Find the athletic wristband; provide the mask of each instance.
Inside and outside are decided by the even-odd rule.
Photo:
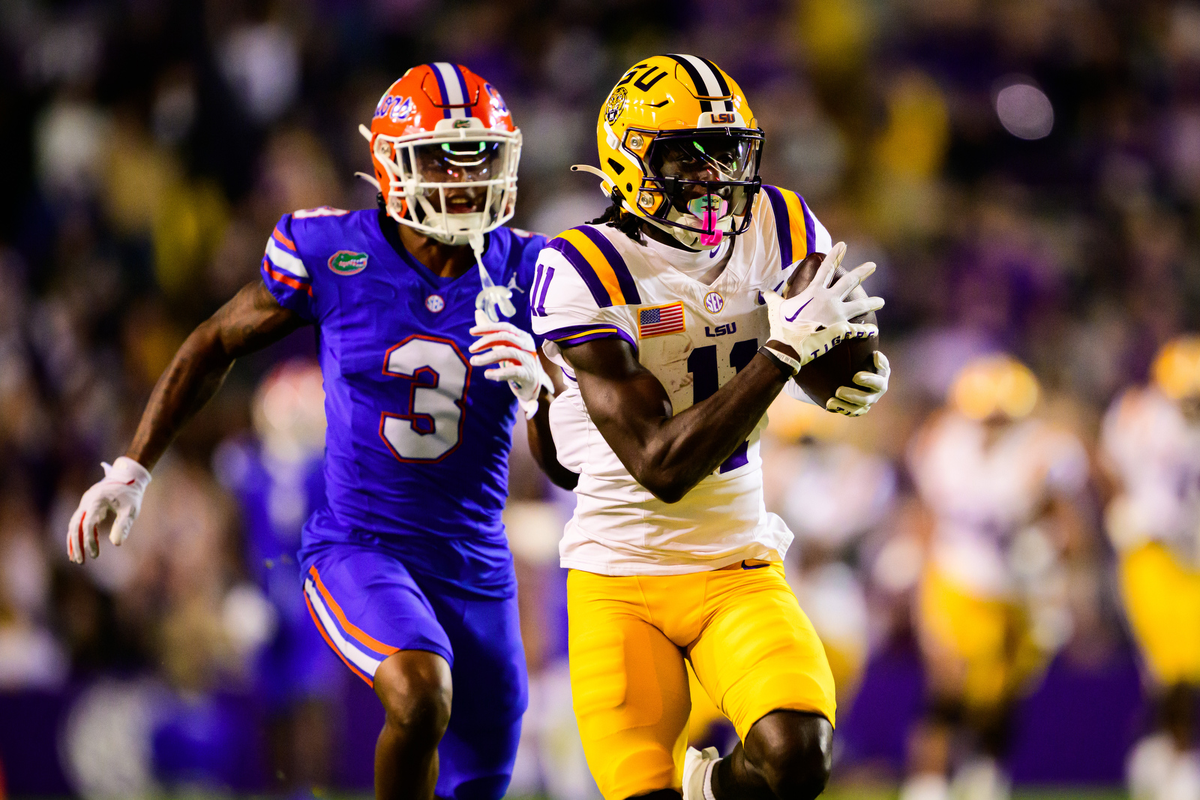
[[[794,378],[800,369],[800,362],[776,350],[765,345],[759,348],[758,352],[766,357],[778,368],[785,378]]]

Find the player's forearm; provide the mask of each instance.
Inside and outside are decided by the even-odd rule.
[[[537,413],[527,421],[527,436],[531,453],[537,464],[555,485],[564,489],[573,490],[578,482],[578,475],[562,466],[558,459],[549,420],[550,397],[544,390],[539,398],[539,408]]]
[[[220,388],[234,361],[225,351],[211,321],[201,325],[188,337],[156,384],[133,439],[125,455],[151,470],[178,433]]]
[[[631,475],[658,498],[670,503],[676,502],[727,459],[749,436],[786,383],[786,379],[777,367],[764,356],[758,355],[736,377],[707,399],[678,414],[662,420],[645,440],[640,452],[632,461]]]
[[[247,284],[209,319],[196,328],[181,347],[155,387],[126,455],[151,470],[181,429],[218,391],[236,358],[266,347],[306,323],[293,312],[280,306],[260,279]]]

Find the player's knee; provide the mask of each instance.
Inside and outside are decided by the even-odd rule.
[[[401,651],[387,658],[377,670],[374,680],[374,688],[385,710],[386,724],[414,741],[422,741],[436,745],[444,733],[449,722],[452,696],[452,688],[450,667],[444,658],[433,653],[422,651]]]
[[[746,756],[761,775],[779,800],[811,800],[822,793],[830,776],[832,757],[832,726],[824,717],[816,714],[792,711],[776,711],[760,719],[751,729],[745,741]]]

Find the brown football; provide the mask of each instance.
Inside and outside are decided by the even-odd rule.
[[[844,341],[804,366],[795,379],[813,401],[823,407],[841,386],[856,386],[852,377],[859,371],[875,371],[874,354],[878,349],[878,336]],[[802,291],[812,280],[825,255],[821,253],[810,253],[799,266],[785,292],[785,297],[790,298]],[[868,312],[850,321],[857,323],[877,324],[875,312]],[[839,266],[836,272],[837,278],[844,274],[845,270]]]

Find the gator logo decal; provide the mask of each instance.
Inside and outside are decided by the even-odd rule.
[[[341,275],[352,275],[363,271],[367,265],[368,257],[366,253],[344,250],[340,250],[331,256],[328,261],[329,268],[334,272]]]

